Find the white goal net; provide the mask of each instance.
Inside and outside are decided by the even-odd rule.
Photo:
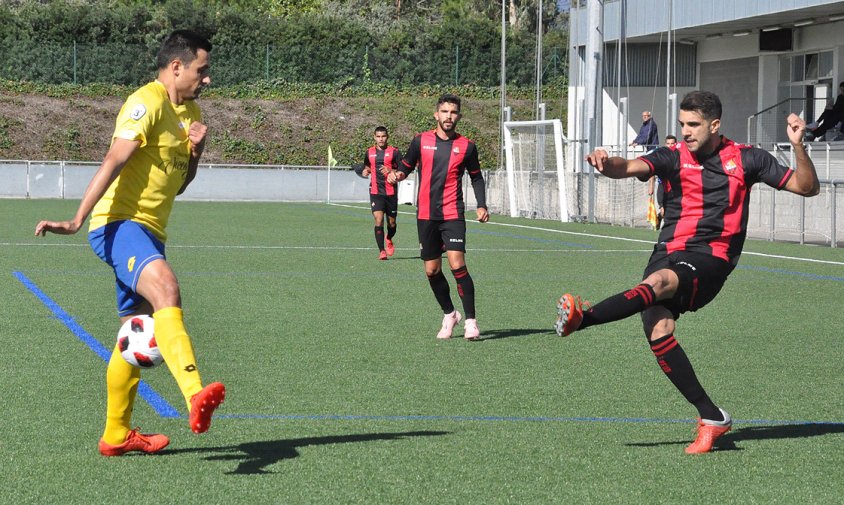
[[[565,170],[564,144],[566,140],[562,133],[562,126],[559,119],[538,121],[510,121],[504,123],[504,141],[509,211],[511,217],[525,217],[541,219],[552,219],[567,222],[571,219],[568,201],[569,187],[574,178]]]

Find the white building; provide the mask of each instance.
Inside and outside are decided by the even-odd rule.
[[[574,0],[572,4],[568,138],[586,139],[584,115],[587,77],[599,64],[603,67],[601,88],[599,145],[617,145],[633,139],[641,124],[640,115],[643,110],[652,110],[662,138],[676,126],[676,104],[667,98],[676,93],[678,102],[687,91],[701,89],[717,93],[723,102],[722,133],[737,141],[764,145],[785,140],[784,118],[792,110],[813,121],[837,92],[839,82],[844,80],[844,0]],[[587,3],[596,2],[603,7],[603,22],[600,27],[604,43],[603,57],[597,60],[595,54],[585,57],[588,38],[596,24],[589,19]],[[619,122],[619,104],[628,103],[625,121]]]

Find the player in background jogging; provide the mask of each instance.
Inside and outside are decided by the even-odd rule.
[[[369,148],[365,154],[363,164],[355,167],[361,177],[370,177],[370,200],[374,223],[375,242],[379,250],[379,260],[385,260],[394,254],[394,245],[392,240],[396,233],[397,227],[396,221],[398,204],[397,186],[395,182],[391,183],[387,182],[387,176],[397,169],[402,156],[398,149],[388,144],[389,135],[386,126],[377,126],[374,132],[375,145]],[[387,234],[385,239],[383,223],[386,213],[387,219]]]
[[[116,280],[117,308],[121,324],[137,315],[150,314],[154,317],[156,342],[186,401],[191,429],[196,433],[207,432],[214,411],[224,399],[226,389],[219,381],[203,387],[191,342],[183,321],[182,302],[178,281],[165,256],[166,227],[176,195],[182,193],[193,179],[205,145],[207,129],[195,100],[210,81],[210,41],[193,32],[179,29],[168,36],[157,54],[158,77],[129,96],[118,115],[110,147],[84,194],[74,217],[68,221],[40,221],[34,230],[37,237],[52,233],[67,235],[76,233],[91,214],[88,239],[94,252],[114,270]],[[162,434],[143,434],[132,428],[131,417],[141,372],[122,358],[119,347],[115,346],[107,368],[107,413],[105,429],[97,447],[103,456],[119,456],[131,451],[154,453],[169,445],[169,438]]]
[[[640,314],[645,334],[659,366],[672,383],[699,414],[697,438],[685,451],[690,454],[705,453],[711,450],[716,439],[730,430],[732,422],[730,415],[714,403],[698,380],[691,363],[675,336],[676,322],[682,313],[698,310],[713,300],[738,262],[747,232],[751,185],[761,182],[773,188],[808,197],[819,194],[819,183],[815,169],[803,143],[806,123],[794,113],[787,117],[787,133],[796,161],[796,168],[783,167],[769,152],[751,146],[738,144],[720,135],[722,105],[715,93],[694,90],[686,95],[680,104],[679,121],[683,141],[671,148],[663,147],[632,161],[610,156],[600,148],[587,156],[587,161],[606,177],[617,179],[635,177],[644,182],[655,174],[665,183],[663,227],[640,283],[584,310],[580,298],[567,293],[560,298],[555,329],[561,337],[594,326]]]
[[[442,272],[442,255],[445,251],[465,313],[464,339],[477,340],[480,334],[475,313],[475,285],[465,263],[466,228],[462,183],[464,172],[469,173],[477,204],[476,217],[481,223],[489,220],[485,198],[485,184],[480,167],[477,148],[474,142],[456,132],[456,127],[461,117],[461,100],[456,96],[447,93],[439,98],[434,113],[437,128],[415,135],[398,170],[387,177],[389,181],[403,180],[418,166],[417,224],[421,257],[430,286],[444,314],[441,328],[437,335],[439,339],[451,338],[454,327],[463,319],[451,301],[449,284]]]

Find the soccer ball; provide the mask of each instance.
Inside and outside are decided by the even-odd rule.
[[[159,365],[164,361],[161,353],[156,343],[154,332],[154,319],[147,315],[140,315],[127,320],[122,326],[118,334],[117,341],[122,357],[130,364],[139,368],[151,368]]]

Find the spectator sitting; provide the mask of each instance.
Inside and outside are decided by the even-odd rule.
[[[807,127],[807,131],[810,139],[817,140],[822,139],[828,130],[835,127],[844,120],[844,82],[839,83],[839,93],[834,103],[831,107],[828,105],[812,126],[816,126],[812,128]]]

